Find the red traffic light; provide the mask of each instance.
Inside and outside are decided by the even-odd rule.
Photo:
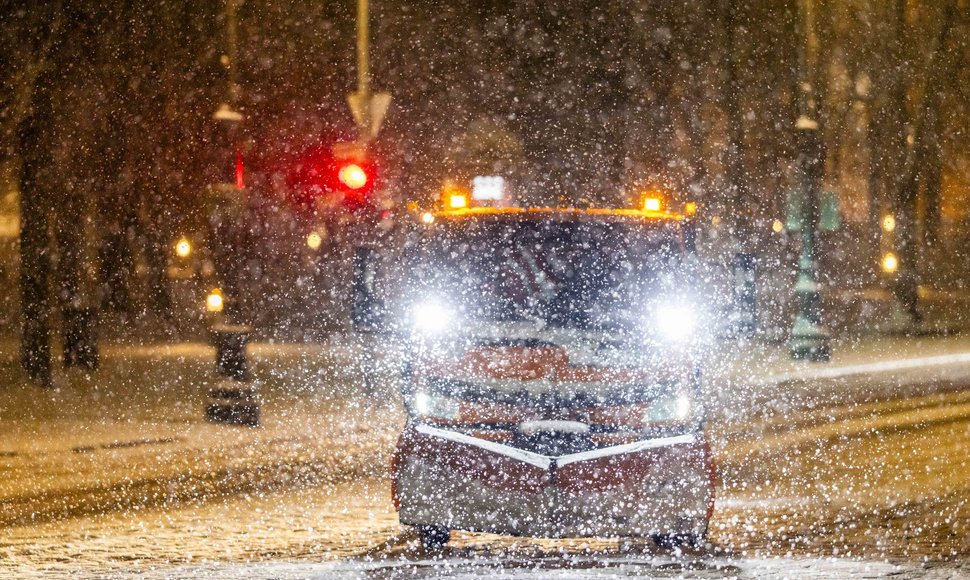
[[[367,172],[359,165],[355,163],[344,163],[339,168],[337,177],[340,183],[349,188],[354,190],[358,190],[366,186],[369,180]]]
[[[372,196],[376,181],[376,165],[373,160],[365,156],[354,158],[336,160],[334,176],[336,180],[336,187],[343,195],[343,206],[355,210],[370,206],[373,202]]]
[[[307,208],[321,207],[339,203],[352,211],[372,206],[374,192],[380,181],[378,164],[367,152],[359,147],[353,149],[346,147],[317,146],[304,152],[290,163],[287,173],[287,185],[295,201]]]

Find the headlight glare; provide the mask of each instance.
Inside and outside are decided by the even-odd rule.
[[[662,396],[654,400],[649,407],[648,415],[648,419],[651,423],[682,422],[687,420],[691,417],[694,405],[690,396],[683,393],[676,393],[670,395]]]
[[[655,306],[654,315],[654,324],[660,337],[673,342],[683,342],[692,338],[697,330],[698,322],[697,312],[692,305],[684,303],[661,303]]]
[[[412,311],[412,321],[415,330],[425,334],[438,334],[448,329],[453,323],[455,316],[453,311],[449,306],[438,300],[428,300],[415,305]]]
[[[448,420],[453,420],[457,418],[459,413],[459,406],[456,400],[449,398],[430,394],[424,391],[419,391],[415,393],[413,400],[413,410],[419,417]]]

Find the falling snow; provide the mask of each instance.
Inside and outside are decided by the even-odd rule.
[[[228,0],[196,3],[81,1],[0,6],[0,460],[0,578],[125,578],[970,578],[970,101],[970,5],[967,0],[857,1],[509,2]]]

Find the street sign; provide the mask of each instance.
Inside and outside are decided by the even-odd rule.
[[[224,103],[219,106],[217,110],[213,115],[213,119],[220,121],[241,122],[244,118],[242,114],[237,111],[235,111],[227,104]]]
[[[391,94],[384,92],[369,94],[363,94],[358,91],[347,96],[348,102],[355,121],[362,134],[371,139],[376,137],[391,100]]]

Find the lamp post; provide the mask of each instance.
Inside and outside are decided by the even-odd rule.
[[[226,0],[225,8],[226,26],[226,50],[220,59],[226,70],[226,96],[212,117],[216,125],[215,173],[208,189],[212,204],[209,216],[213,259],[221,288],[209,296],[207,307],[219,317],[210,330],[212,342],[216,349],[216,370],[224,379],[210,391],[205,413],[207,419],[214,422],[255,426],[259,424],[259,402],[255,387],[245,384],[250,380],[246,354],[248,339],[252,329],[244,324],[241,300],[243,267],[247,241],[248,200],[245,184],[241,137],[241,127],[245,117],[237,110],[240,92],[236,73],[237,25],[236,16],[239,0]]]
[[[816,361],[828,361],[831,355],[828,331],[821,322],[821,286],[817,279],[816,258],[816,235],[819,219],[819,199],[824,168],[822,143],[817,121],[803,114],[796,122],[796,140],[799,150],[797,164],[799,171],[803,219],[801,229],[802,244],[799,261],[799,271],[795,289],[799,308],[792,327],[789,344],[792,358]]]
[[[797,154],[796,162],[801,192],[802,244],[799,261],[799,272],[795,288],[798,304],[798,311],[795,317],[789,340],[791,358],[815,361],[828,361],[831,355],[829,332],[821,322],[821,286],[817,278],[816,259],[816,234],[819,222],[820,197],[824,172],[825,151],[817,117],[817,105],[812,92],[817,50],[817,39],[814,33],[814,17],[812,0],[804,0],[801,4],[805,43],[799,60],[802,80],[800,84],[800,114],[795,123]]]

